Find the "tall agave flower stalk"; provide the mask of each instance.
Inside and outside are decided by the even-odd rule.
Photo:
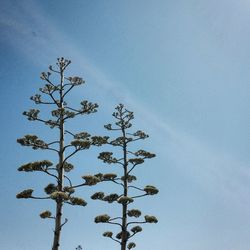
[[[119,150],[113,150],[118,154],[120,153],[121,157],[115,156],[113,152],[101,152],[98,158],[105,163],[120,166],[122,170],[122,174],[120,177],[115,173],[110,173],[104,174],[100,177],[102,181],[108,181],[113,183],[121,188],[121,193],[104,194],[103,192],[98,192],[92,195],[91,199],[98,200],[110,203],[117,203],[121,205],[121,214],[115,217],[106,214],[100,215],[95,218],[95,223],[105,223],[118,226],[120,229],[116,235],[111,231],[104,232],[103,236],[111,239],[120,244],[121,250],[130,249],[134,248],[137,245],[129,240],[142,230],[140,224],[149,223],[157,223],[158,221],[156,217],[151,215],[145,215],[143,219],[139,219],[142,213],[139,209],[132,207],[136,199],[157,194],[159,189],[151,185],[147,185],[143,189],[133,184],[137,180],[136,176],[132,174],[136,167],[144,163],[145,160],[155,157],[155,154],[146,151],[141,149],[136,151],[131,150],[131,145],[140,140],[145,140],[149,136],[142,131],[130,132],[132,125],[131,121],[132,121],[134,117],[133,112],[129,111],[121,104],[116,107],[116,110],[113,114],[115,121],[115,125],[110,124],[103,126],[108,130],[121,134],[116,139],[108,141],[108,143]]]
[[[35,150],[40,149],[54,152],[58,158],[57,162],[53,163],[49,160],[43,160],[27,163],[18,168],[19,171],[26,172],[39,172],[50,176],[53,181],[44,188],[45,196],[36,196],[33,189],[27,189],[15,195],[19,199],[49,199],[54,201],[56,206],[54,213],[48,210],[41,212],[40,217],[44,219],[49,218],[55,221],[52,250],[58,250],[60,245],[61,232],[62,228],[67,222],[67,218],[63,219],[63,207],[65,204],[83,206],[87,204],[85,200],[79,197],[73,195],[75,189],[84,186],[89,186],[97,184],[100,181],[99,178],[93,175],[82,176],[83,180],[80,184],[73,184],[72,180],[66,175],[75,168],[69,161],[73,156],[81,151],[86,150],[93,146],[100,146],[107,142],[108,137],[92,136],[88,132],[73,133],[69,128],[65,128],[67,121],[81,115],[88,115],[96,112],[98,107],[97,103],[92,103],[85,100],[82,101],[79,108],[74,108],[68,105],[66,99],[71,90],[85,83],[82,78],[75,76],[65,76],[65,71],[72,61],[62,58],[58,58],[55,67],[49,66],[49,71],[42,73],[40,78],[46,83],[40,90],[40,94],[33,95],[30,99],[38,105],[48,105],[51,112],[51,117],[46,118],[40,117],[40,109],[32,109],[22,114],[27,117],[29,121],[37,121],[55,130],[55,134],[58,139],[54,141],[45,141],[41,139],[36,135],[26,135],[16,141],[23,146],[28,146]],[[53,79],[57,79],[57,82],[51,80],[54,75]],[[70,143],[66,144],[66,137]]]

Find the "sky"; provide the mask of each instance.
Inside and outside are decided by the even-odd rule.
[[[39,219],[39,212],[53,208],[53,202],[26,200],[17,200],[14,195],[23,189],[34,188],[39,193],[50,180],[40,174],[19,173],[16,168],[27,162],[45,158],[55,159],[54,155],[21,147],[15,140],[26,134],[36,134],[42,137],[54,136],[53,132],[35,123],[27,121],[22,115],[23,111],[35,107],[29,99],[42,85],[40,73],[56,63],[56,58],[63,56],[71,60],[69,74],[82,76],[87,81],[84,86],[73,92],[68,101],[76,107],[81,100],[86,99],[99,104],[99,111],[89,117],[81,117],[68,125],[75,131],[87,130],[94,134],[107,134],[102,125],[112,122],[112,113],[117,103],[124,103],[128,109],[134,111],[135,117],[133,129],[146,131],[150,136],[148,140],[137,146],[156,153],[157,157],[147,162],[136,171],[139,185],[153,184],[160,189],[159,195],[142,199],[136,204],[144,213],[153,214],[160,220],[158,224],[143,226],[143,232],[135,237],[137,249],[152,250],[248,250],[250,243],[250,153],[250,116],[249,112],[250,102],[250,1],[246,0],[188,0],[144,0],[72,1],[2,0],[0,10],[0,69],[1,141],[0,150],[1,172],[0,192],[1,200],[0,249],[19,250],[42,250],[51,248],[53,233],[53,222]],[[72,250],[81,244],[85,250],[117,249],[119,245],[101,236],[103,232],[114,227],[94,224],[94,217],[99,214],[117,212],[117,207],[90,200],[92,192],[114,188],[100,184],[92,189],[88,188],[79,191],[89,204],[85,208],[65,207],[65,216],[70,220],[63,229],[61,250]],[[71,177],[78,183],[82,174],[112,170],[96,159],[101,149],[94,149],[76,156],[73,161],[77,168]]]

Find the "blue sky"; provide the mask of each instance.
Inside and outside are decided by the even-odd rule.
[[[0,192],[1,198],[0,248],[12,250],[39,250],[50,249],[53,226],[51,222],[41,220],[38,215],[43,209],[52,208],[52,203],[15,200],[15,194],[22,189],[33,187],[41,190],[49,180],[39,175],[17,173],[16,168],[25,162],[51,157],[42,152],[33,152],[16,144],[16,139],[31,132],[45,137],[51,132],[28,121],[20,114],[34,105],[28,99],[42,85],[39,76],[57,57],[64,56],[72,60],[70,73],[82,76],[87,82],[86,86],[73,93],[70,101],[76,105],[82,98],[100,103],[99,113],[87,118],[80,118],[70,125],[77,130],[87,130],[101,134],[106,133],[101,126],[112,121],[111,114],[115,105],[121,102],[135,112],[135,130],[142,129],[149,133],[150,137],[143,147],[156,153],[157,157],[137,171],[141,184],[153,184],[159,187],[161,193],[156,197],[143,199],[137,204],[145,213],[154,214],[159,218],[159,224],[145,226],[144,230],[135,240],[139,249],[180,250],[248,250],[250,243],[250,209],[249,133],[250,121],[249,109],[250,103],[250,2],[246,0],[231,1],[175,0],[79,1],[62,1],[2,0],[0,10],[1,82],[0,91],[2,143],[0,147],[1,173]],[[112,214],[113,208],[102,203],[91,202],[88,197],[94,192],[86,189],[79,192],[90,204],[85,208],[69,208],[64,212],[70,220],[63,232],[62,250],[70,250],[81,244],[87,250],[117,249],[117,245],[101,236],[103,231],[112,228],[93,224],[93,218],[104,211]],[[98,150],[82,153],[73,160],[79,167],[72,177],[76,180],[83,174],[107,170],[99,161],[95,160]],[[106,188],[100,185],[97,190]]]

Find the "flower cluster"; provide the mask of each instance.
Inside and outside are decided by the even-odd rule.
[[[51,218],[52,213],[50,211],[46,210],[47,211],[42,211],[44,212],[40,213],[40,216],[42,219]]]
[[[48,160],[42,160],[44,161],[39,161],[28,163],[23,165],[18,168],[18,171],[23,171],[27,172],[38,171],[44,171],[48,169],[49,167],[53,165],[53,163]]]
[[[65,186],[63,189],[63,191],[69,193],[69,195],[73,194],[75,191],[75,189],[69,186]]]
[[[154,195],[158,193],[160,191],[155,187],[150,185],[146,185],[148,186],[145,186],[144,191],[149,195]]]
[[[48,120],[45,122],[45,125],[51,126],[49,127],[53,129],[55,127],[59,127],[59,122],[54,120],[50,120],[52,119]]]
[[[132,210],[128,210],[127,215],[130,217],[136,217],[137,218],[141,216],[141,211],[137,209],[130,209]]]
[[[57,201],[64,200],[62,201],[66,200],[65,201],[69,199],[69,195],[65,192],[60,191],[56,191],[52,193],[51,192],[50,198]]]
[[[135,234],[142,231],[142,228],[140,226],[136,226],[132,228],[131,227],[131,231]]]
[[[137,245],[133,242],[130,242],[127,247],[129,249],[135,248],[136,246]]]
[[[86,82],[80,77],[75,76],[73,77],[68,77],[68,79],[73,86],[74,84],[74,86],[83,84]]]
[[[108,130],[112,130],[112,124],[107,124],[103,126],[105,127],[103,128],[106,128]]]
[[[118,176],[116,174],[112,173],[106,173],[108,174],[104,174],[102,177],[103,180],[113,180]]]
[[[136,180],[137,180],[136,176],[132,175],[128,175],[126,176],[122,176],[121,179],[123,181],[126,179],[128,183],[130,183]]]
[[[124,144],[125,140],[125,138],[123,137],[117,137],[116,139],[110,142],[111,145],[116,146],[122,146]]]
[[[140,158],[132,158],[127,161],[135,165],[142,164],[144,161],[144,159]]]
[[[105,223],[109,221],[110,220],[110,216],[106,214],[102,215],[100,215],[96,217],[95,218],[95,223]]]
[[[127,231],[125,231],[124,234],[125,234],[125,238],[128,239],[130,237],[130,233]],[[121,239],[122,237],[122,233],[124,232],[119,232],[116,236],[117,239]]]
[[[103,233],[104,238],[105,237],[109,237],[110,239],[113,235],[113,233],[111,231],[107,231]]]
[[[155,154],[148,152],[144,150],[139,150],[136,152],[135,153],[136,156],[141,156],[145,158],[152,158],[156,156]]]
[[[145,139],[149,137],[147,134],[140,130],[136,131],[133,135],[133,136],[138,137],[141,139]]]
[[[95,200],[99,200],[97,199],[102,200],[104,198],[105,194],[102,192],[98,192],[94,193],[91,197],[91,199]]]
[[[117,202],[123,204],[128,204],[133,202],[134,201],[131,197],[123,196],[119,198]]]
[[[150,223],[157,223],[158,221],[156,217],[154,216],[145,215],[144,219],[145,217],[145,222]]]
[[[44,80],[49,79],[49,76],[52,74],[49,72],[42,72],[40,76],[41,79]]]
[[[63,71],[71,62],[71,60],[66,59],[63,57],[59,58],[57,58],[57,63],[56,63],[61,70]]]
[[[58,188],[55,184],[51,183],[47,185],[44,189],[45,193],[49,195],[50,195],[54,192],[58,191]]]
[[[30,99],[36,103],[37,104],[41,103],[42,102],[41,99],[41,95],[37,94],[35,95],[30,97]]]
[[[17,142],[21,144],[23,146],[32,146],[33,149],[47,149],[48,147],[48,145],[43,141],[39,139],[38,138],[36,135],[26,135],[22,138],[17,139]]]
[[[81,177],[85,180],[85,184],[89,186],[91,186],[96,185],[99,181],[100,183],[100,179],[93,175],[86,175]]]
[[[91,144],[97,146],[102,146],[102,145],[107,143],[109,138],[110,137],[104,136],[92,136],[91,139],[92,140]]]
[[[32,194],[34,190],[32,189],[26,189],[28,190],[24,190],[16,195],[16,198],[21,199],[25,199],[32,198]]]
[[[116,202],[119,197],[118,194],[114,193],[109,195],[108,195],[102,198],[104,199],[101,200],[106,201],[109,203],[113,203],[115,200]]]
[[[87,203],[84,199],[76,197],[70,197],[70,201],[71,205],[73,205],[86,206],[87,204]]]
[[[96,103],[92,103],[85,100],[80,103],[82,107],[81,108],[80,113],[83,114],[88,114],[92,113],[97,112],[98,104]]]
[[[71,111],[69,111],[63,108],[57,108],[59,109],[52,110],[51,113],[52,116],[57,118],[62,117],[65,119],[68,118],[74,118],[76,113]]]
[[[48,94],[48,95],[52,93],[57,90],[58,90],[58,87],[48,84],[45,84],[43,88],[39,88],[40,92],[45,93],[43,94]]]
[[[111,152],[103,152],[99,154],[98,158],[100,159],[105,163],[111,164],[112,163],[117,163],[117,159],[111,155],[113,155],[113,153]]]
[[[40,110],[36,109],[31,109],[28,111],[24,111],[23,114],[24,115],[28,117],[28,120],[33,121],[37,120],[38,116],[38,115],[40,112]]]
[[[89,149],[91,145],[91,142],[87,140],[73,140],[71,143],[72,147],[73,146],[78,150]]]
[[[73,170],[74,166],[70,163],[66,162],[64,162],[63,167],[65,172],[71,172],[69,171]]]
[[[82,133],[78,133],[74,135],[74,138],[80,140],[88,140],[91,135],[89,133],[85,132],[80,132]]]

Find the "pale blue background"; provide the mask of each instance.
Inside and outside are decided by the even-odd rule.
[[[0,10],[1,45],[0,100],[1,109],[0,192],[1,200],[0,249],[17,250],[39,250],[50,249],[52,238],[53,223],[39,218],[40,211],[51,207],[53,202],[16,200],[14,195],[20,190],[31,187],[39,191],[49,180],[38,174],[17,173],[16,169],[20,165],[29,161],[53,157],[45,153],[20,147],[15,139],[29,133],[36,133],[44,138],[51,133],[46,128],[27,121],[20,113],[34,106],[28,99],[41,86],[39,76],[58,56],[65,56],[73,61],[69,73],[84,76],[87,84],[73,93],[70,100],[76,106],[78,101],[85,98],[100,103],[99,112],[87,118],[80,118],[71,125],[74,131],[83,130],[104,134],[102,125],[111,121],[111,114],[115,105],[121,101],[135,112],[135,129],[143,129],[151,135],[143,147],[154,152],[159,156],[146,164],[136,171],[140,185],[153,184],[159,187],[160,195],[143,199],[137,203],[143,212],[156,215],[160,222],[156,225],[145,225],[143,232],[135,238],[139,250],[249,250],[250,242],[250,153],[250,113],[250,1],[246,0],[153,0],[61,1],[2,0]],[[113,227],[93,224],[94,216],[106,212],[114,214],[113,206],[90,201],[89,196],[94,189],[83,189],[80,193],[89,203],[87,208],[67,208],[65,214],[70,220],[63,230],[61,250],[73,250],[79,243],[87,250],[108,250],[119,249],[115,243],[101,236],[102,232]],[[101,171],[113,171],[95,159],[98,149],[83,153],[74,159],[77,168],[72,177],[77,183],[80,175]],[[99,185],[95,190],[113,188]]]

